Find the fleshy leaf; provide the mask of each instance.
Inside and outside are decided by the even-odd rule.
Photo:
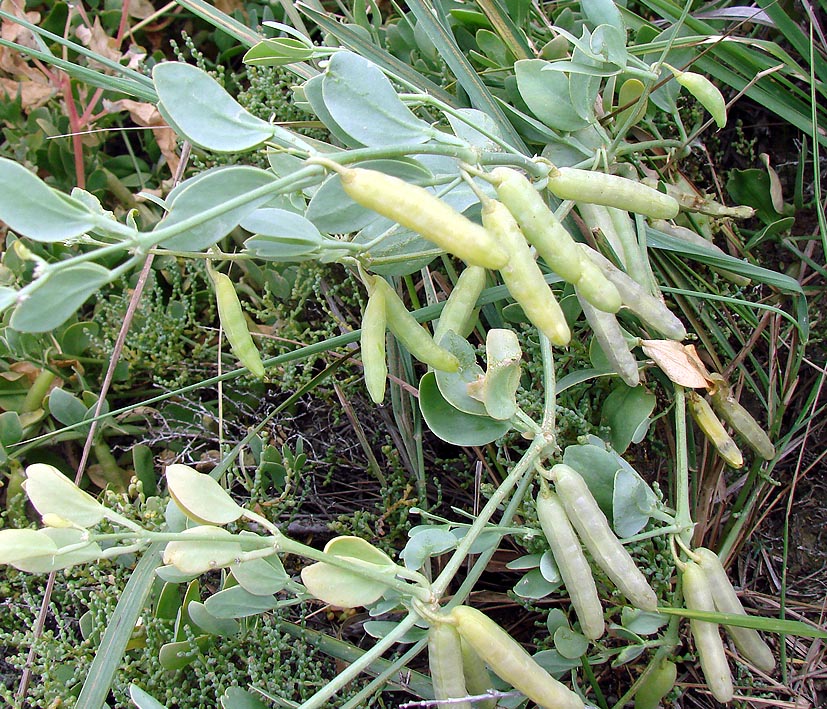
[[[79,488],[66,476],[56,468],[50,465],[40,463],[29,466],[26,471],[27,478],[23,486],[32,504],[41,515],[53,514],[82,527],[91,527],[106,517],[107,510],[90,495]]]
[[[0,531],[0,564],[13,564],[31,557],[57,553],[57,545],[47,536],[40,534],[38,530],[30,529],[5,529]]]
[[[98,544],[91,542],[82,543],[85,532],[74,528],[60,528],[46,527],[36,532],[49,540],[56,546],[56,552],[25,558],[13,563],[13,567],[28,573],[48,573],[95,560],[101,556],[102,551]],[[78,544],[82,545],[70,551],[61,551],[67,547],[73,547]]]
[[[237,152],[247,150],[260,144],[272,136],[274,131],[271,125],[248,112],[238,103],[209,75],[197,67],[180,62],[168,62],[155,65],[153,72],[153,81],[161,103],[159,110],[175,129],[194,144],[218,152]]]
[[[181,572],[189,574],[199,574],[233,564],[242,554],[240,542],[234,541],[235,537],[222,527],[200,526],[185,530],[182,534],[193,537],[193,541],[177,541],[169,542],[164,550],[163,559],[165,564],[173,566]],[[228,541],[215,540],[215,537],[226,537]],[[211,539],[197,539],[200,537],[211,537]]]
[[[76,312],[90,296],[109,281],[112,275],[108,269],[101,265],[93,263],[78,263],[44,275],[36,281],[26,298],[20,302],[13,313],[9,324],[15,331],[31,333],[47,332],[60,326]]]
[[[200,473],[187,465],[174,464],[166,467],[166,476],[169,493],[177,505],[187,517],[199,523],[221,525],[236,521],[245,511],[234,502],[226,491],[209,475]]]
[[[43,242],[58,242],[79,236],[93,228],[96,222],[95,216],[80,202],[53,190],[26,168],[9,159],[0,158],[0,184],[4,185],[0,193],[0,218],[13,230],[33,240]]]

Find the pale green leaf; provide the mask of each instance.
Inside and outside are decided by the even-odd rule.
[[[227,524],[236,520],[243,514],[244,510],[238,506],[216,480],[209,475],[200,473],[185,464],[173,464],[166,467],[166,478],[169,492],[178,507],[191,519],[197,522],[219,525]]]
[[[12,315],[9,325],[19,332],[37,333],[50,331],[61,325],[81,307],[85,301],[109,281],[112,276],[109,270],[98,264],[85,262],[63,267],[58,270],[48,270],[33,284],[25,299],[18,304]]]
[[[186,138],[196,145],[218,152],[240,152],[257,146],[272,136],[273,127],[249,113],[237,102],[210,76],[197,67],[179,62],[167,62],[156,65],[153,70],[153,81],[163,108],[162,113],[169,117],[173,125]]]
[[[96,222],[95,216],[82,203],[54,191],[30,171],[12,160],[0,157],[0,218],[10,229],[36,241],[55,242],[77,237],[93,228]]]
[[[26,470],[26,479],[23,486],[32,504],[41,515],[52,514],[68,520],[81,527],[90,527],[98,523],[106,516],[107,510],[90,495],[79,488],[67,476],[51,465],[38,463],[29,466]]]

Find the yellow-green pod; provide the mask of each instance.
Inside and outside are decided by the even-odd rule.
[[[516,220],[526,239],[537,251],[551,269],[567,282],[574,283],[581,277],[581,262],[576,243],[546,204],[542,197],[527,178],[511,168],[499,167],[492,171],[491,176],[499,198]]]
[[[374,403],[381,404],[384,398],[388,371],[386,357],[386,335],[387,323],[385,290],[373,288],[369,294],[368,302],[363,313],[360,340],[365,382],[369,395]]]
[[[414,357],[436,369],[452,372],[459,370],[459,363],[455,356],[435,343],[434,339],[430,335],[407,310],[404,304],[392,287],[382,277],[374,276],[368,285],[372,293],[381,291],[384,297],[387,326],[400,342]]]
[[[380,214],[417,233],[446,251],[455,255],[471,264],[493,269],[502,267],[507,262],[507,254],[496,243],[483,227],[471,221],[426,189],[378,171],[360,168],[346,168],[336,165],[345,192],[357,203]]]
[[[559,198],[609,206],[655,218],[671,219],[678,215],[679,209],[678,202],[668,195],[646,186],[637,181],[606,173],[567,167],[553,169],[548,178],[548,189]]]
[[[635,700],[634,709],[658,709],[664,697],[673,689],[677,676],[677,667],[674,662],[667,660],[661,660],[656,667],[652,668],[637,688],[634,698]]]
[[[474,327],[476,304],[485,285],[486,277],[486,269],[478,266],[468,266],[461,273],[450,295],[445,304],[434,332],[434,339],[438,344],[446,332],[452,330],[462,337],[466,337]]]
[[[524,694],[542,709],[584,709],[584,704],[578,695],[556,680],[545,670],[501,627],[477,609],[467,606],[456,606],[449,615],[463,640],[467,642],[496,675]]]
[[[670,339],[683,340],[686,336],[686,330],[679,318],[673,314],[663,302],[649,293],[636,281],[615,266],[601,254],[586,245],[581,245],[584,255],[598,267],[606,278],[613,283],[620,294],[624,306],[637,316],[645,325],[658,331]]]
[[[628,386],[633,387],[637,386],[640,382],[637,360],[628,345],[615,315],[598,309],[594,307],[584,299],[577,285],[576,290],[577,296],[585,317],[592,329],[596,340],[609,363],[615,371]]]
[[[461,639],[462,662],[466,688],[471,696],[482,696],[494,687],[485,664],[469,644]],[[490,699],[478,700],[474,702],[475,709],[496,709],[497,701],[494,698]]]
[[[225,274],[209,268],[210,275],[214,284],[220,322],[232,350],[242,365],[258,378],[265,378],[265,369],[259,352],[248,329],[246,320],[232,280]]]
[[[541,488],[536,501],[537,516],[558,568],[580,624],[583,635],[592,640],[600,638],[605,633],[605,625],[602,607],[590,567],[575,532],[557,495],[541,479]]]
[[[711,393],[712,407],[746,442],[759,456],[766,460],[772,460],[776,454],[775,447],[767,434],[747,410],[739,404],[732,394],[729,386],[720,375],[712,375],[716,387]]]
[[[687,393],[687,404],[691,415],[708,440],[714,445],[718,453],[731,467],[738,468],[743,466],[743,457],[740,450],[712,409],[706,400],[695,392],[691,391]]]
[[[719,612],[743,615],[747,615],[716,553],[707,548],[698,548],[693,551],[699,558],[699,565],[704,572],[711,591],[715,607]],[[728,624],[725,628],[741,655],[764,673],[772,673],[775,668],[775,660],[771,650],[757,630]]]
[[[428,634],[428,652],[430,673],[438,709],[473,709],[471,703],[467,701],[458,701],[442,702],[438,700],[454,700],[468,696],[468,692],[465,685],[460,637],[454,626],[449,623],[440,623],[430,626]]]
[[[613,283],[607,279],[601,270],[584,255],[581,255],[582,261],[581,265],[582,269],[581,276],[575,284],[578,293],[595,308],[607,313],[617,313],[623,303],[620,293]]]
[[[732,678],[719,631],[718,624],[694,619],[690,619],[690,630],[695,642],[695,647],[704,677],[714,698],[723,703],[730,702],[734,694]],[[693,561],[688,561],[682,573],[684,597],[687,609],[714,612],[715,608],[711,587],[702,568]]]
[[[484,225],[509,255],[509,259],[506,265],[499,269],[504,282],[512,296],[520,304],[529,320],[555,345],[564,346],[569,343],[571,334],[563,313],[533,256],[517,222],[507,207],[499,201],[487,199],[483,202],[482,217]]]
[[[582,476],[568,465],[558,463],[551,470],[556,490],[572,524],[594,560],[604,571],[628,600],[635,606],[643,610],[653,611],[657,610],[657,596],[628,552],[616,536]]]
[[[689,91],[700,104],[709,112],[719,128],[725,127],[727,120],[726,103],[719,89],[706,77],[698,73],[679,70],[667,65],[678,83]]]

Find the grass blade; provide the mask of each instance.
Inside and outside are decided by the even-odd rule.
[[[164,543],[154,543],[146,549],[128,581],[122,595],[108,624],[75,706],[87,709],[99,709],[104,705],[116,671],[117,671],[138,617],[143,610],[145,602],[155,578],[155,570],[162,560],[160,554]]]

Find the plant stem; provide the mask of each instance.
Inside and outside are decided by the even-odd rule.
[[[675,384],[675,402],[674,406],[676,439],[676,508],[675,523],[677,527],[683,530],[679,534],[682,541],[688,546],[691,542],[693,523],[691,519],[688,456],[686,437],[687,433],[686,422],[685,396],[683,387]]]

